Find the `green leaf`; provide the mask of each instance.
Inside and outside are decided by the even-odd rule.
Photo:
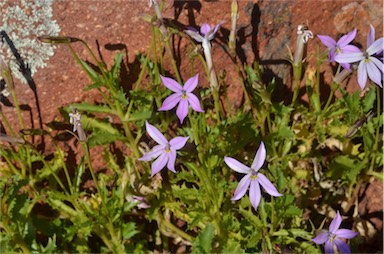
[[[70,106],[70,108],[75,108],[79,110],[80,111],[82,111],[90,113],[95,113],[93,112],[101,113],[116,114],[116,112],[112,109],[106,105],[98,105],[87,103],[75,103]]]
[[[367,113],[373,108],[376,98],[376,90],[374,86],[371,86],[370,90],[369,91],[366,95],[363,102],[363,108],[365,113]]]
[[[92,81],[96,83],[99,79],[99,75],[97,73],[93,68],[84,61],[80,59],[79,58],[80,62],[80,63],[83,67],[87,74],[91,79]]]
[[[192,253],[208,253],[206,254],[212,253],[212,243],[213,241],[215,228],[214,228],[213,224],[208,224],[199,234],[193,246],[193,250]]]
[[[124,223],[122,226],[122,231],[123,239],[125,239],[126,240],[131,238],[139,232],[136,230],[136,226],[134,222],[130,222],[128,223]]]

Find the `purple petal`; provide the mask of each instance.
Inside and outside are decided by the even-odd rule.
[[[341,53],[336,55],[335,57],[335,61],[339,63],[351,63],[358,62],[364,59],[364,53],[362,52],[357,52],[355,53]]]
[[[149,121],[146,121],[146,129],[150,137],[158,143],[158,144],[163,145],[167,145],[168,143],[168,142],[164,136],[159,130],[152,125],[147,122]]]
[[[146,153],[140,158],[137,160],[144,161],[148,161],[158,157],[163,151],[165,147],[164,145],[156,145],[156,146],[152,148],[152,150]]]
[[[332,38],[329,36],[321,35],[317,35],[320,40],[327,48],[331,49],[335,49],[336,45],[336,41]]]
[[[169,141],[171,148],[170,146],[171,150],[178,150],[185,146],[186,143],[189,138],[190,137],[176,137]]]
[[[329,62],[333,62],[335,61],[335,57],[337,54],[335,49],[330,49],[328,53],[328,60]]]
[[[369,57],[369,61],[366,61],[365,64],[367,69],[367,73],[370,79],[375,83],[381,87],[382,87],[381,83],[382,77],[382,73],[383,65],[380,61],[373,57]],[[376,66],[377,63],[380,67]],[[378,62],[373,62],[376,61]]]
[[[167,111],[173,109],[181,99],[181,93],[177,92],[167,97],[164,101],[161,107],[161,108],[157,109],[160,111]]]
[[[374,42],[368,47],[366,51],[370,56],[382,51],[383,51],[383,37],[379,39]]]
[[[195,89],[198,84],[198,78],[199,74],[196,74],[196,75],[187,80],[184,85],[184,90],[187,92],[191,92]]]
[[[356,27],[355,29],[340,38],[337,43],[340,47],[341,48],[342,48],[350,43],[356,36],[356,31],[357,33]]]
[[[165,152],[163,152],[153,163],[151,167],[152,171],[151,177],[153,176],[157,173],[164,168],[167,163],[167,162],[169,159],[168,154]]]
[[[260,169],[263,164],[264,164],[266,156],[266,150],[263,142],[261,142],[261,143],[258,150],[256,154],[253,162],[251,166],[252,169],[256,172]]]
[[[350,64],[348,63],[343,63],[339,65],[341,66],[345,69],[350,70]]]
[[[182,87],[180,84],[171,78],[164,77],[160,75],[162,81],[165,86],[169,89],[174,92],[181,92],[183,88]]]
[[[185,99],[181,99],[179,103],[178,107],[176,111],[176,113],[181,123],[183,123],[184,120],[188,113],[188,101]]]
[[[333,244],[332,241],[328,240],[325,244],[325,246],[324,250],[325,254],[333,254],[334,252]]]
[[[365,61],[361,61],[359,64],[358,69],[358,83],[362,91],[364,89],[367,81],[367,72],[366,65]]]
[[[339,251],[344,254],[350,254],[351,252],[349,247],[348,244],[341,240],[336,238],[334,241],[334,243]]]
[[[204,39],[198,32],[191,30],[185,30],[184,32],[194,39],[198,42],[202,42]]]
[[[193,93],[189,93],[187,94],[188,98],[188,101],[194,111],[199,112],[204,112],[201,107],[200,104],[199,100],[196,95],[192,94]]]
[[[206,39],[209,40],[209,41],[213,39],[216,33],[221,26],[224,22],[220,22],[220,23],[214,26],[214,28],[209,31],[205,36]]]
[[[282,194],[278,192],[276,188],[275,187],[266,176],[260,173],[257,174],[258,178],[257,180],[267,193],[271,195],[272,196],[282,196]]]
[[[256,181],[251,181],[249,195],[250,200],[255,210],[257,210],[257,208],[260,202],[261,196],[260,186],[258,182]]]
[[[370,47],[374,41],[375,37],[375,31],[374,27],[370,24],[370,28],[367,39],[367,47]]]
[[[353,45],[347,45],[342,48],[342,53],[359,53],[362,51],[359,48]]]
[[[175,173],[176,173],[175,166],[176,155],[176,151],[175,150],[171,150],[168,154],[169,157],[167,167],[169,170]]]
[[[333,219],[329,227],[329,232],[334,234],[338,228],[339,228],[342,221],[342,219],[340,215],[339,211],[337,211],[336,217]]]
[[[325,243],[329,238],[329,232],[327,231],[328,232],[324,232],[315,237],[316,238],[310,239],[314,242],[319,245]]]
[[[251,171],[251,169],[235,159],[234,159],[230,157],[224,157],[224,160],[225,162],[230,168],[239,173],[245,174],[249,174]]]
[[[210,30],[211,29],[209,25],[209,24],[206,23],[202,25],[200,29],[200,31],[201,35],[205,36]]]
[[[335,233],[339,239],[340,238],[351,239],[358,235],[360,233],[347,229],[338,229]]]
[[[247,174],[241,179],[235,191],[234,196],[231,200],[238,200],[244,196],[251,182],[250,178],[251,176],[251,174]]]

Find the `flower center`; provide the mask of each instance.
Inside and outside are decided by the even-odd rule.
[[[256,180],[258,177],[257,172],[252,172],[250,179],[252,180]]]
[[[332,243],[336,238],[336,234],[331,233],[330,232],[328,237],[330,241],[331,239]]]
[[[170,149],[170,145],[168,142],[165,146],[164,151],[168,153],[172,151]]]
[[[364,52],[363,55],[365,59],[365,62],[369,62],[371,60],[369,59],[370,55],[366,52]]]
[[[188,99],[188,96],[186,91],[184,90],[182,90],[181,93],[181,99],[185,100]]]
[[[335,50],[336,54],[338,54],[342,53],[342,51],[340,47],[338,46],[336,46]]]

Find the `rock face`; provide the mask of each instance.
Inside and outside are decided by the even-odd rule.
[[[364,49],[370,23],[376,28],[376,38],[381,37],[383,33],[383,1],[368,0],[364,1],[331,1],[327,0],[311,1],[255,1],[240,0],[239,5],[239,15],[237,23],[237,61],[240,65],[258,60],[267,75],[265,79],[275,78],[285,92],[290,91],[289,87],[283,86],[290,77],[290,67],[287,61],[287,47],[293,51],[295,47],[297,25],[304,24],[315,34],[330,35],[335,39],[355,28],[359,31],[356,40]],[[150,23],[143,21],[142,15],[155,13],[148,5],[148,1],[95,1],[52,1],[53,16],[50,18],[60,26],[60,34],[80,38],[88,42],[91,48],[101,56],[108,64],[112,63],[114,54],[119,50],[127,53],[126,64],[128,68],[134,64],[136,53],[147,51],[152,37]],[[91,82],[76,64],[68,48],[59,44],[54,50],[55,54],[49,60],[46,67],[38,69],[33,77],[36,93],[20,81],[16,80],[16,90],[20,104],[25,105],[24,118],[27,124],[26,128],[37,127],[47,128],[45,124],[59,116],[57,108],[77,102],[93,102],[99,99],[92,91],[83,92],[83,88]],[[231,1],[175,1],[164,2],[164,18],[175,23],[182,29],[189,26],[197,28],[204,23],[215,24],[224,22],[213,43],[213,60],[218,73],[225,70],[225,80],[232,105],[237,108],[242,102],[242,91],[237,71],[229,54],[227,45],[231,22]],[[180,69],[184,80],[189,78],[190,67],[187,59],[189,38],[174,38],[176,52],[179,56]],[[316,62],[316,46],[322,51],[326,49],[316,36],[308,43],[307,58],[310,65]],[[14,109],[3,97],[1,108],[15,129],[20,129]],[[79,43],[72,45],[81,57],[91,60],[83,45]],[[326,81],[331,79],[332,68],[324,63],[322,70]],[[5,8],[0,8],[0,27],[4,27]],[[20,5],[19,1],[10,2],[0,0],[0,7],[8,5]],[[128,74],[129,80],[122,82],[135,82],[135,76],[132,70]],[[382,192],[373,202],[382,204]],[[201,77],[201,85],[208,86],[208,80]],[[196,72],[203,72],[202,65],[196,64]],[[351,80],[352,89],[356,88],[355,76]],[[0,53],[8,45],[0,42]],[[382,220],[374,224],[382,231]],[[32,43],[36,43],[36,38],[30,38]],[[369,204],[363,204],[370,211]],[[12,20],[7,20],[10,27]],[[38,114],[37,105],[41,108]],[[366,211],[360,206],[361,212]],[[33,12],[27,12],[33,16]],[[364,202],[370,202],[367,198]]]

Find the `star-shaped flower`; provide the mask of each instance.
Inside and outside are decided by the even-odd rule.
[[[339,251],[344,254],[348,254],[351,253],[350,249],[347,243],[346,243],[339,238],[351,239],[355,237],[358,233],[348,229],[339,229],[342,221],[339,211],[337,211],[337,215],[332,221],[329,227],[329,230],[325,230],[324,232],[320,234],[316,237],[311,240],[319,245],[325,243],[325,254],[333,254],[335,245]]]
[[[353,63],[358,62],[358,82],[361,89],[364,90],[368,77],[375,83],[382,88],[382,76],[384,72],[383,66],[383,62],[382,62],[374,56],[383,51],[383,37],[377,40],[372,43],[373,39],[372,36],[375,33],[371,31],[368,36],[367,44],[370,44],[367,49],[363,52],[351,52],[338,54],[335,58],[335,61],[341,63]]]
[[[207,42],[213,39],[216,33],[222,24],[223,23],[220,23],[211,28],[209,24],[206,23],[202,25],[200,29],[200,33],[196,30],[194,28],[190,28],[187,30],[185,30],[186,33],[198,42],[202,42],[205,41]]]
[[[336,42],[334,39],[328,36],[322,35],[318,35],[319,38],[324,45],[329,48],[328,59],[329,62],[334,62],[335,60],[335,56],[341,53],[356,52],[360,52],[359,48],[353,45],[349,45],[349,43],[356,37],[356,33],[357,31],[355,28],[354,30],[343,36]],[[350,69],[350,64],[348,63],[342,63],[341,66],[346,69]]]
[[[232,200],[238,200],[243,197],[250,186],[249,197],[253,207],[256,211],[260,202],[261,196],[260,185],[264,188],[267,193],[273,196],[282,196],[264,174],[258,172],[264,163],[266,156],[266,150],[263,142],[261,142],[260,146],[256,154],[253,162],[251,167],[246,166],[240,162],[235,159],[228,157],[224,158],[225,163],[232,169],[239,173],[246,174],[239,183]]]
[[[161,170],[167,165],[167,168],[173,172],[176,173],[175,169],[176,151],[182,148],[186,143],[189,137],[176,137],[172,139],[168,142],[164,136],[157,128],[150,124],[146,120],[146,129],[149,135],[152,139],[158,143],[152,150],[142,156],[139,160],[142,161],[149,161],[158,158],[152,164],[151,168],[152,172],[151,176],[153,176]]]
[[[187,80],[183,88],[179,83],[172,79],[161,76],[162,81],[167,88],[175,93],[165,99],[159,111],[165,111],[173,109],[179,103],[176,113],[182,124],[188,113],[188,105],[190,105],[194,111],[201,112],[205,112],[201,108],[199,100],[192,92],[198,84],[198,73],[195,76]]]

